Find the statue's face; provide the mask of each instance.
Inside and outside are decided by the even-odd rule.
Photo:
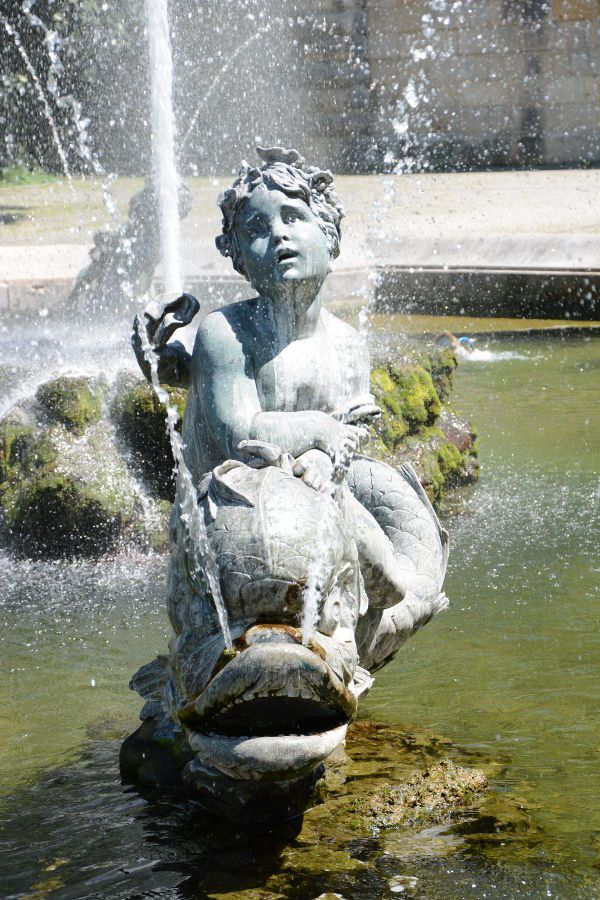
[[[303,282],[314,284],[317,291],[329,271],[330,259],[326,238],[317,217],[302,199],[290,197],[278,190],[272,190],[263,185],[258,185],[246,200],[239,221],[239,243],[245,271],[253,287],[260,293],[268,295],[274,291]]]

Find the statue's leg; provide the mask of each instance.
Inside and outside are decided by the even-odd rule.
[[[366,507],[357,500],[345,484],[341,499],[346,519],[350,525],[357,547],[361,572],[371,607],[386,608],[401,602],[405,597],[407,585],[407,578],[395,558],[393,545]]]

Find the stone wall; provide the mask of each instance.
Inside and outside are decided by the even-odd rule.
[[[332,157],[342,160],[344,168],[363,170],[371,168],[427,169],[482,168],[510,165],[587,165],[600,163],[600,2],[594,0],[350,0],[306,0],[311,32],[306,71],[309,94],[322,100],[319,115],[324,114],[318,134],[306,134],[310,153],[328,164]],[[314,37],[315,16],[324,22],[322,41]]]

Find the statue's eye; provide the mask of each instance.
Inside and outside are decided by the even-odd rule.
[[[298,212],[294,211],[289,211],[283,215],[283,220],[286,224],[290,224],[300,220],[302,218]]]

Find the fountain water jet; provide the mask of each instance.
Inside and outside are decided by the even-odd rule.
[[[152,142],[153,162],[158,203],[163,282],[166,293],[181,293],[182,281],[179,256],[180,238],[178,203],[178,192],[179,182],[174,151],[175,127],[172,99],[173,69],[169,32],[167,0],[147,0],[145,5],[149,44],[152,108]]]

